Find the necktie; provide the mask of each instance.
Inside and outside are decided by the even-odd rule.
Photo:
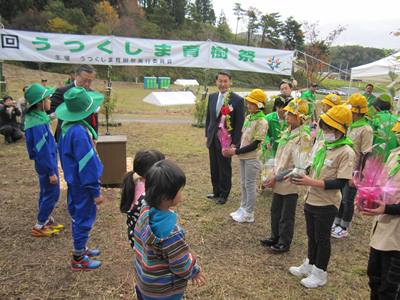
[[[224,98],[223,94],[221,93],[219,93],[219,94],[216,106],[216,112],[217,118],[219,114],[222,106],[223,106]]]

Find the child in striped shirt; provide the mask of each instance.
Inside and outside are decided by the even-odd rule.
[[[205,280],[195,255],[190,251],[185,239],[185,232],[177,223],[177,215],[171,208],[182,202],[182,190],[186,182],[185,174],[177,165],[167,160],[163,160],[156,163],[146,174],[145,192],[147,205],[142,208],[141,214],[135,226],[134,237],[136,258],[134,262],[136,282],[135,288],[138,299],[150,300],[155,299],[171,300],[182,299],[189,279],[193,279],[193,284],[200,285],[204,284]]]

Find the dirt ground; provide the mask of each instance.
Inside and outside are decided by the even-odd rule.
[[[158,148],[180,164],[187,174],[188,181],[185,191],[185,202],[177,208],[180,220],[187,232],[187,238],[192,248],[200,257],[208,283],[202,288],[188,287],[187,299],[363,299],[368,296],[367,279],[365,271],[367,261],[370,220],[356,216],[350,237],[345,240],[333,241],[333,253],[329,269],[329,281],[326,287],[315,290],[308,290],[301,287],[297,279],[288,274],[287,268],[302,261],[306,254],[306,239],[302,203],[298,205],[295,237],[290,253],[277,256],[271,254],[260,246],[258,240],[266,235],[268,230],[270,195],[260,196],[257,203],[255,224],[235,224],[229,217],[229,213],[237,208],[239,200],[237,161],[234,161],[233,189],[229,202],[223,206],[218,206],[203,197],[210,189],[207,153],[203,145],[202,130],[187,125],[130,123],[118,128],[112,128],[113,132],[128,135],[128,154],[132,155],[136,150],[146,148]],[[0,177],[1,187],[0,234],[1,238],[0,251],[0,299],[134,299],[134,283],[132,262],[133,254],[126,239],[125,218],[118,210],[119,197],[117,189],[103,190],[108,202],[99,208],[96,223],[90,239],[90,245],[100,247],[103,253],[101,257],[104,265],[94,272],[74,273],[69,270],[69,264],[71,245],[70,222],[66,208],[66,190],[63,191],[54,214],[56,220],[66,225],[66,230],[56,237],[48,240],[30,237],[30,230],[35,221],[38,186],[32,162],[27,159],[24,143],[20,142],[14,146],[0,144]]]
[[[187,184],[184,194],[185,200],[177,209],[181,223],[186,230],[188,243],[199,257],[208,283],[199,289],[189,285],[185,299],[367,299],[369,292],[366,273],[368,254],[368,241],[371,219],[356,215],[349,237],[344,240],[333,240],[332,255],[329,267],[329,281],[325,287],[314,290],[305,289],[300,285],[299,280],[288,273],[289,266],[300,264],[306,255],[307,245],[304,216],[302,211],[303,201],[299,201],[297,212],[295,235],[290,252],[275,256],[259,245],[259,240],[269,233],[269,210],[272,196],[268,193],[257,198],[255,224],[236,224],[229,218],[229,213],[237,209],[240,195],[237,159],[233,163],[233,188],[228,204],[219,207],[204,197],[211,188],[209,176],[208,153],[204,143],[204,129],[193,128],[190,124],[156,123],[123,123],[122,127],[111,128],[111,134],[124,134],[128,136],[127,152],[130,157],[139,149],[157,148],[179,164],[187,174]],[[127,240],[125,217],[119,211],[119,189],[102,190],[107,202],[98,209],[97,221],[91,234],[89,245],[99,247],[102,251],[101,259],[104,265],[98,270],[90,272],[72,272],[69,267],[72,244],[71,239],[70,221],[66,208],[66,190],[62,191],[54,216],[57,221],[66,225],[65,231],[53,238],[34,238],[29,235],[35,220],[38,190],[38,181],[33,168],[33,162],[28,160],[23,141],[13,145],[5,145],[1,136],[0,146],[0,299],[134,299],[133,253]],[[184,111],[183,117],[190,118],[190,112]],[[162,118],[165,112],[153,112]]]

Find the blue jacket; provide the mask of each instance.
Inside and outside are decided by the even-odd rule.
[[[57,174],[58,174],[57,157],[57,149],[54,138],[50,130],[49,125],[45,124],[41,124],[27,129],[25,132],[26,140],[26,145],[29,156],[30,159],[35,161],[35,168],[38,174],[51,176]]]
[[[100,195],[100,180],[103,170],[103,166],[98,156],[91,139],[85,127],[76,123],[68,129],[65,135],[61,134],[58,144],[58,147],[65,180],[69,185],[83,187],[90,193],[91,197],[95,198]]]

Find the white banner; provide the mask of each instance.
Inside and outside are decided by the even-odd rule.
[[[199,68],[222,69],[246,71],[287,75],[291,74],[294,51],[250,47],[206,41],[186,41],[145,39],[120,37],[46,33],[0,29],[1,43],[0,60],[30,61],[39,62],[80,64],[107,65],[161,66]]]

